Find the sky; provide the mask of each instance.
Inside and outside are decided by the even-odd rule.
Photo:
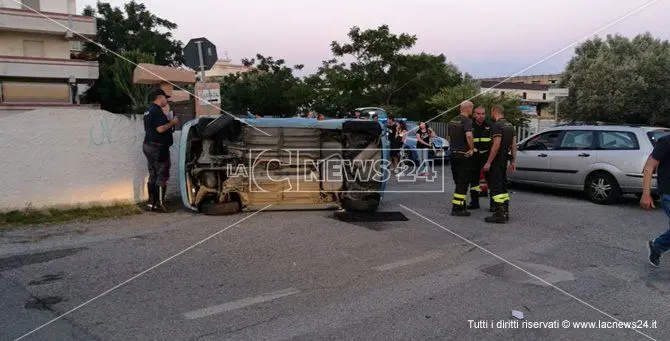
[[[192,38],[205,37],[216,45],[219,58],[229,57],[234,62],[260,54],[285,59],[288,65],[305,64],[304,74],[314,72],[321,65],[321,61],[332,58],[330,44],[333,40],[346,43],[348,30],[355,25],[365,30],[386,24],[394,34],[407,33],[416,35],[418,40],[411,52],[442,53],[462,71],[478,78],[562,72],[573,53],[576,45],[596,34],[602,37],[616,33],[630,37],[647,31],[657,38],[670,39],[670,21],[665,14],[670,13],[670,0],[500,0],[340,0],[336,1],[310,0],[257,0],[235,1],[207,0],[142,0],[147,8],[158,16],[176,23],[180,27],[172,34],[185,44]],[[77,0],[78,13],[87,5],[95,5],[96,0]],[[649,3],[648,7],[604,29],[608,25]],[[123,6],[123,0],[107,0],[114,6]]]

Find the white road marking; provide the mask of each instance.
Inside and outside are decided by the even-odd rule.
[[[243,299],[201,309],[185,313],[182,315],[187,319],[196,319],[212,315],[234,310],[248,306],[270,301],[287,296],[299,293],[301,291],[291,288],[286,289],[257,296]]]
[[[372,268],[379,271],[386,271],[391,270],[396,268],[413,264],[433,259],[440,257],[442,253],[438,251],[433,251],[421,256],[413,258],[390,263]]]

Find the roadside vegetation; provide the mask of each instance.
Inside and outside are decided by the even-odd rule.
[[[0,230],[6,230],[18,227],[25,226],[43,224],[52,224],[79,221],[90,221],[128,216],[140,214],[143,212],[136,204],[117,204],[109,206],[96,206],[66,209],[58,209],[54,208],[41,210],[34,209],[29,207],[22,210],[16,210],[5,212],[0,212]]]

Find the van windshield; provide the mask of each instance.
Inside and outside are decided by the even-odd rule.
[[[650,141],[654,146],[656,145],[656,141],[662,137],[670,133],[670,129],[657,129],[659,130],[654,130],[647,132],[647,135]]]

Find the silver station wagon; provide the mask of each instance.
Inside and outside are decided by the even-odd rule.
[[[517,170],[508,174],[509,183],[520,183],[564,189],[583,191],[590,201],[600,204],[611,204],[622,194],[632,194],[641,195],[643,179],[642,172],[648,156],[653,149],[655,141],[663,135],[670,133],[670,129],[654,127],[642,127],[619,125],[565,125],[557,126],[526,138],[518,143],[517,162]],[[656,189],[656,174],[652,182],[652,194]]]

